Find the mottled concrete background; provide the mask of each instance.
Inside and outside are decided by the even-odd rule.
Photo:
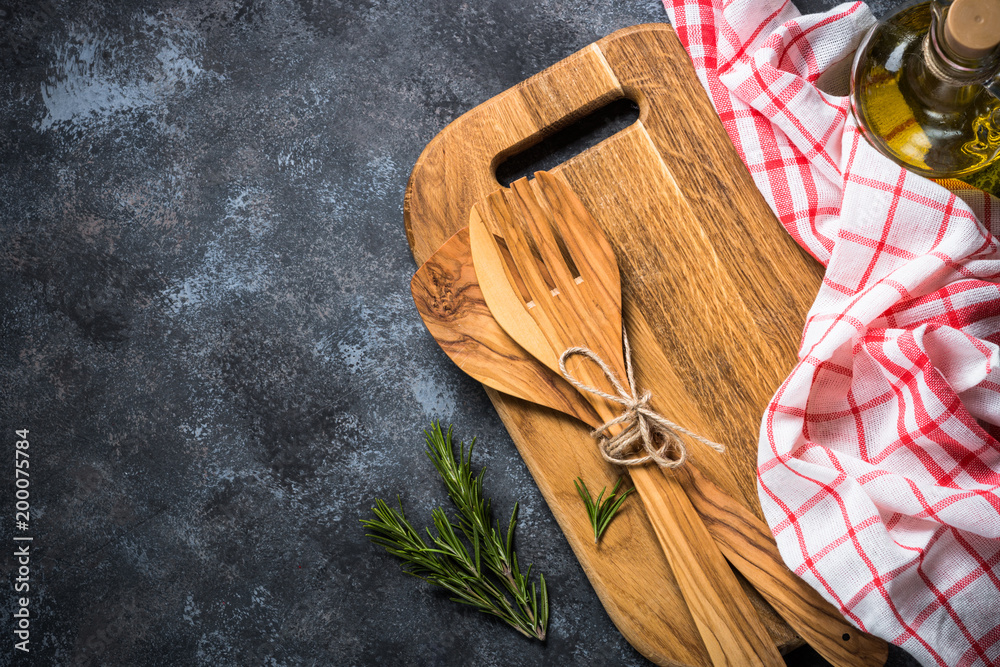
[[[415,267],[403,232],[402,207],[405,180],[424,144],[459,114],[615,29],[666,18],[658,1],[258,0],[46,1],[0,4],[0,372],[3,567],[12,582],[13,429],[30,428],[31,516],[31,648],[35,665],[648,665],[620,636],[604,613],[482,390],[447,361],[418,320],[407,288]],[[479,436],[478,463],[488,465],[486,487],[501,515],[521,500],[520,558],[545,572],[553,596],[550,640],[536,644],[399,572],[395,561],[368,543],[358,522],[377,497],[400,497],[413,520],[423,522],[446,497],[422,451],[421,430],[436,418],[455,423],[460,438]],[[11,650],[11,591],[4,589],[0,664],[28,664]]]

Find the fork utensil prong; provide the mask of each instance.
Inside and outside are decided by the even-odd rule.
[[[523,179],[477,203],[470,217],[470,242],[478,277],[487,305],[506,332],[545,365],[559,373],[559,357],[568,347],[590,347],[626,383],[625,364],[623,353],[620,278],[614,252],[602,230],[563,179],[545,172],[537,172],[533,181]],[[646,466],[633,466],[628,469],[700,634],[714,665],[785,665],[744,592],[674,475]],[[572,373],[581,381],[597,388],[608,383],[593,364],[576,363]],[[605,421],[617,417],[617,406],[591,393],[583,394]],[[526,303],[513,283],[514,272],[520,276],[532,300]],[[561,251],[559,236],[580,275],[574,277]],[[504,258],[495,237],[504,238],[510,255]],[[546,284],[540,263],[544,263],[555,289]]]

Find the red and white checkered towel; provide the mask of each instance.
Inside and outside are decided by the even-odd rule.
[[[797,242],[828,268],[806,323],[797,364],[769,404],[761,426],[758,471],[760,501],[786,563],[859,627],[902,647],[925,665],[1000,665],[1000,417],[1000,247],[1000,201],[953,180],[942,185],[905,171],[870,147],[860,134],[847,97],[827,94],[827,79],[844,78],[855,47],[874,19],[864,3],[844,4],[824,14],[802,16],[788,0],[664,0],[668,14],[742,159],[782,224]]]

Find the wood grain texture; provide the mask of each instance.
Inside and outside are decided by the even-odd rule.
[[[653,391],[663,415],[728,446],[722,457],[693,445],[691,454],[709,480],[759,517],[755,480],[756,443],[760,417],[771,395],[792,366],[805,315],[821,280],[821,267],[798,248],[773,217],[733,149],[670,26],[655,23],[616,32],[458,118],[427,146],[412,172],[403,207],[408,237],[418,264],[467,223],[472,205],[498,187],[493,168],[505,157],[537,141],[556,128],[616,98],[628,95],[640,104],[641,121],[555,168],[592,212],[613,246],[622,275],[624,318],[633,343],[638,383]],[[649,524],[634,507],[611,526],[600,551],[595,550],[571,482],[578,474],[595,487],[615,482],[616,472],[597,459],[585,427],[555,412],[488,390],[495,406],[613,621],[636,648],[659,664],[706,665],[709,659],[665,562],[655,561],[656,539]],[[616,584],[611,549],[625,543],[646,577],[652,562],[654,584],[640,590]],[[782,649],[795,646],[798,638],[756,599],[771,636]]]
[[[520,344],[545,350],[539,360],[557,372],[563,350],[585,346],[606,362],[622,383],[627,376],[623,354],[620,280],[615,256],[600,227],[564,181],[543,171],[530,181],[524,178],[478,202],[470,219],[470,242],[484,297],[500,325]],[[713,665],[784,665],[738,582],[678,482],[669,475],[660,475],[654,465],[628,468],[633,481]],[[583,383],[614,393],[597,365],[586,362],[573,372]],[[614,419],[621,408],[596,394],[583,394],[604,421]],[[518,308],[492,309],[493,303],[509,304],[518,299]],[[482,269],[487,260],[494,268],[491,272]],[[504,254],[499,239],[506,241]],[[610,435],[622,430],[619,424]]]
[[[483,302],[472,261],[468,228],[456,232],[417,272],[412,283],[415,302],[427,326],[447,354],[470,375],[510,395],[553,408],[577,418],[595,429],[603,423],[591,406],[567,383],[509,338]],[[887,652],[886,642],[855,630],[828,602],[784,565],[767,525],[698,472],[696,460],[676,473],[703,522],[728,561],[734,566],[797,633],[835,667],[861,666],[872,667],[885,663]],[[657,582],[646,578],[640,581],[656,588]],[[594,582],[602,584],[599,571]],[[505,369],[498,377],[497,368]]]
[[[468,228],[463,228],[440,247],[438,251],[419,268],[411,281],[411,292],[418,311],[429,331],[445,352],[463,371],[487,386],[570,415],[586,423],[592,423],[598,419],[592,408],[580,400],[575,389],[564,380],[539,364],[501,328],[488,308],[478,283],[476,272],[471,259]]]
[[[849,625],[834,607],[792,573],[785,566],[767,525],[749,513],[700,474],[696,466],[686,466],[675,473],[692,502],[725,556],[764,596],[783,618],[787,619],[809,645],[835,666],[857,665],[876,667],[885,663],[888,652],[887,643]]]

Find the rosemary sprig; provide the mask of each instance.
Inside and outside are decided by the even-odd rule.
[[[597,543],[629,494],[633,492],[635,488],[630,488],[616,498],[615,496],[624,478],[619,478],[610,495],[607,499],[602,500],[606,490],[606,486],[595,501],[582,478],[577,478],[574,483],[579,494],[585,505],[588,517],[593,527],[595,545]]]
[[[459,513],[457,523],[452,523],[441,507],[431,512],[435,532],[426,527],[428,543],[404,516],[401,503],[398,511],[379,498],[372,509],[376,519],[361,520],[371,540],[402,560],[404,571],[448,590],[454,600],[500,618],[526,636],[545,640],[549,612],[547,589],[543,575],[539,574],[539,584],[530,583],[531,565],[522,573],[512,545],[519,507],[516,503],[505,531],[501,530],[501,522],[492,523],[491,500],[482,497],[484,467],[477,476],[471,472],[471,459],[475,438],[466,451],[464,443],[460,443],[457,458],[452,438],[452,427],[443,433],[439,424],[435,422],[429,431],[425,431],[426,453],[442,479]],[[459,532],[471,546],[471,551],[460,537]]]

